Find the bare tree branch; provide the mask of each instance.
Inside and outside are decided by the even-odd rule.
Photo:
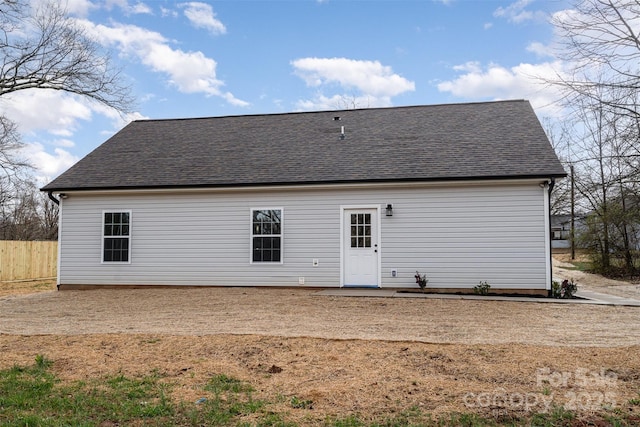
[[[4,39],[0,44],[0,96],[25,89],[50,89],[63,91],[87,97],[121,112],[129,112],[133,103],[128,86],[124,85],[120,71],[112,66],[110,59],[76,22],[66,16],[66,11],[56,2],[46,2],[30,14],[29,5],[22,0],[2,0],[0,7],[0,22],[3,26]]]

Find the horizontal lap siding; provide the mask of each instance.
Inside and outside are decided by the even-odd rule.
[[[387,287],[415,286],[414,274],[416,270],[426,275],[429,280],[428,286],[442,288],[470,288],[485,280],[494,288],[529,289],[545,289],[546,277],[544,190],[534,183],[530,185],[459,188],[432,188],[418,194],[407,191],[396,191],[389,202],[394,204],[394,215],[382,230],[384,249],[382,264],[382,286]],[[398,278],[391,278],[391,269],[398,269]]]
[[[339,275],[339,232],[339,214],[331,221],[311,221],[311,228],[306,220],[310,216],[329,217],[327,205],[312,195],[295,192],[276,197],[257,193],[227,194],[189,194],[117,196],[71,196],[64,201],[61,284],[108,284],[215,285],[248,286],[255,285],[298,286],[298,276],[304,276],[306,286],[335,286],[339,281],[327,279]],[[284,208],[284,264],[250,264],[250,208],[271,208]],[[101,218],[102,210],[132,210],[131,264],[101,264]],[[320,259],[320,265],[312,269],[312,258]]]
[[[305,277],[305,286],[340,286],[340,205],[394,205],[394,217],[381,216],[382,287],[415,287],[413,275],[417,269],[427,274],[430,287],[471,287],[485,279],[494,287],[545,289],[545,260],[543,190],[535,183],[526,185],[513,185],[458,187],[453,186],[362,190],[330,190],[189,193],[112,196],[89,196],[71,195],[63,201],[61,258],[61,284],[249,285],[298,286],[298,277]],[[250,264],[250,208],[272,208],[284,208],[284,263],[274,265]],[[132,241],[131,264],[101,264],[101,216],[103,210],[132,210]],[[391,278],[391,268],[399,269],[399,278]],[[319,259],[318,267],[312,267],[312,259]]]

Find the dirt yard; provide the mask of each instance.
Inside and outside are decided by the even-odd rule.
[[[576,270],[570,262],[570,254],[566,253],[554,254],[553,261],[553,272],[554,278],[561,279],[572,279],[578,283],[579,287],[583,287],[598,292],[628,298],[640,299],[640,284],[617,280],[610,279]],[[577,259],[581,261],[586,261],[588,256],[578,254]]]
[[[53,369],[64,381],[116,374],[144,375],[156,370],[173,386],[173,397],[189,402],[197,400],[207,379],[220,372],[252,383],[259,397],[275,402],[273,409],[302,424],[320,423],[328,416],[359,415],[365,419],[376,419],[414,407],[439,415],[458,411],[496,417],[547,410],[554,404],[577,410],[586,417],[609,406],[640,416],[640,406],[634,403],[640,396],[640,308],[565,304],[398,298],[354,298],[319,296],[315,291],[292,289],[191,288],[175,289],[68,291],[15,295],[19,290],[0,295],[0,368],[32,363],[38,353],[54,361]],[[292,397],[313,402],[312,408],[292,408],[288,403]]]

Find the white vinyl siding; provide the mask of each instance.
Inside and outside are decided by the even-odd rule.
[[[336,287],[340,285],[341,205],[379,205],[383,212],[379,219],[380,235],[381,287],[416,287],[414,276],[416,269],[427,275],[429,287],[450,288],[470,288],[485,280],[492,288],[545,289],[547,282],[547,266],[544,198],[546,190],[539,186],[540,181],[514,184],[499,182],[480,185],[460,184],[346,189],[291,189],[230,192],[226,191],[108,195],[84,195],[69,193],[64,205],[61,225],[60,284],[187,285],[266,286],[298,286],[300,276],[304,278],[305,286]],[[286,230],[281,243],[287,248],[285,264],[247,263],[251,251],[247,215],[256,206],[277,206],[286,211]],[[100,264],[101,250],[100,213],[104,210],[115,211],[119,209],[135,211],[135,239],[131,239],[131,251],[135,256],[130,264]],[[385,217],[383,207],[393,203],[393,217]],[[398,278],[391,277],[391,269],[398,269]]]

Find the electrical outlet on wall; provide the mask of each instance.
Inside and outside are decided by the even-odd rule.
[[[391,269],[391,277],[395,278],[398,277],[398,270],[394,268],[395,269]]]
[[[319,263],[319,260],[317,259],[313,259],[312,262],[312,266],[314,267],[318,267]]]
[[[298,282],[299,285],[304,285],[305,283],[305,278],[303,277],[299,277]]]

